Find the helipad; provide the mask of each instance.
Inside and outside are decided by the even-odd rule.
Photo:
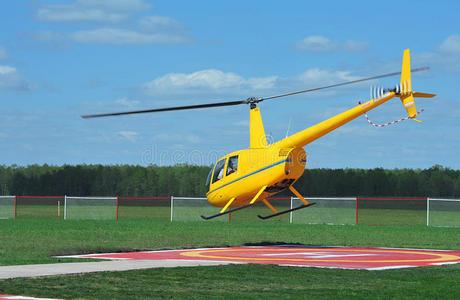
[[[401,249],[393,248],[367,248],[345,247],[328,247],[297,245],[284,245],[282,246],[264,246],[196,249],[115,253],[94,254],[71,256],[72,257],[117,260],[172,260],[205,261],[235,263],[272,264],[283,266],[316,267],[333,268],[379,270],[429,266],[436,266],[460,263],[460,251],[446,250]]]

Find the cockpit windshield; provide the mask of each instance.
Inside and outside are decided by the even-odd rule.
[[[211,167],[211,169],[207,177],[206,184],[207,189],[209,189],[211,178],[213,169]]]
[[[216,182],[218,180],[222,179],[224,174],[224,168],[226,159],[221,159],[223,160],[218,161],[215,166],[214,171],[214,173],[212,179],[212,183]]]

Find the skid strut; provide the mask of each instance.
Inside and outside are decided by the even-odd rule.
[[[218,214],[212,215],[208,217],[201,215],[201,219],[202,218],[205,220],[207,220],[224,215],[243,209],[254,205],[257,200],[262,193],[263,193],[267,186],[263,186],[259,191],[253,198],[250,202],[249,204],[234,208],[227,211],[226,210],[232,203],[235,199],[236,198],[232,198]]]
[[[272,205],[265,200],[263,201],[274,213],[270,215],[266,216],[257,215],[260,219],[264,220],[277,216],[282,215],[287,213],[305,208],[313,205],[317,203],[311,203],[304,199],[296,189],[291,185],[289,188],[304,204],[298,207],[279,212],[274,209]]]

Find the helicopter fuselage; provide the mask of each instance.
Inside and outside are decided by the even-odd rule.
[[[263,192],[260,196],[260,199],[264,199],[281,191],[287,188],[295,182],[304,172],[306,163],[306,154],[304,148],[281,148],[268,146],[268,148],[252,149],[245,149],[231,153],[220,159],[216,164],[209,177],[209,189],[207,196],[209,203],[215,206],[221,207],[226,205],[230,199],[235,198],[231,207],[237,207],[248,203],[259,191],[262,186],[266,186]],[[238,166],[234,166],[235,159]],[[218,176],[219,171],[222,176]]]

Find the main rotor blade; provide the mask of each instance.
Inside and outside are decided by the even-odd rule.
[[[326,86],[315,88],[309,89],[293,92],[267,97],[261,98],[260,101],[274,99],[283,97],[293,95],[309,92],[314,91],[330,88],[347,85],[365,81],[373,80],[382,78],[387,77],[399,75],[402,73],[400,72],[392,72],[394,73],[390,73],[371,77],[344,82]],[[411,70],[412,73],[427,70],[430,68],[428,67],[419,67],[421,68],[416,68]]]
[[[173,111],[178,110],[196,109],[213,107],[228,106],[243,104],[247,104],[247,100],[241,100],[237,101],[232,101],[226,102],[214,103],[195,105],[184,106],[172,107],[156,109],[142,110],[122,112],[108,113],[88,115],[80,116],[85,119],[92,118],[112,116],[116,116],[132,114],[150,113],[155,112]]]
[[[88,115],[83,115],[82,118],[92,118],[124,115],[135,114],[171,111],[182,110],[195,109],[215,107],[226,106],[230,106],[242,104],[250,104],[252,105],[265,100],[275,99],[278,98],[304,93],[346,85],[352,84],[365,81],[373,80],[381,78],[393,76],[401,74],[401,72],[396,72],[370,77],[330,85],[321,87],[292,92],[268,97],[260,98],[250,98],[243,100],[224,102],[204,104],[184,106],[171,107],[155,109],[142,110],[122,112],[108,113]],[[412,69],[411,72],[417,72],[427,70],[430,68],[428,67],[419,67],[421,68]]]

